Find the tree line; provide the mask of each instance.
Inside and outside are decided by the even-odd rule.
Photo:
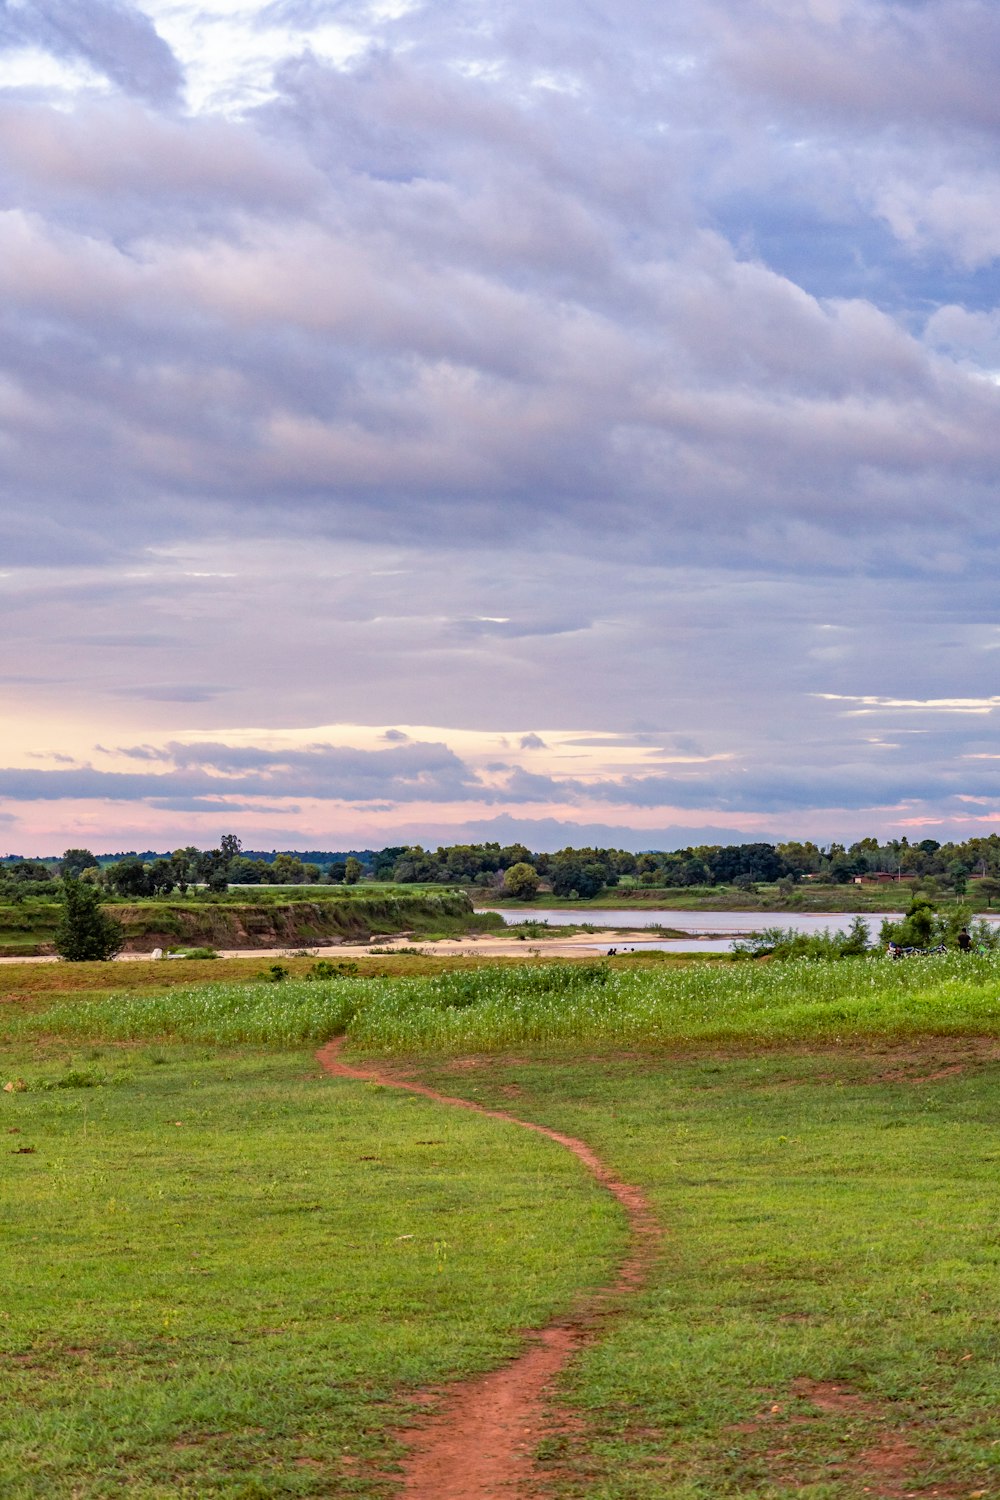
[[[99,858],[87,849],[71,848],[57,861],[8,856],[0,860],[0,894],[16,900],[27,895],[57,895],[60,877],[83,879],[111,896],[131,898],[185,894],[198,887],[220,892],[234,885],[356,884],[363,880],[464,885],[530,899],[543,887],[554,895],[587,898],[620,885],[666,889],[700,886],[751,887],[759,883],[782,883],[787,891],[806,878],[845,884],[860,876],[933,877],[941,888],[964,894],[970,879],[1000,881],[1000,833],[943,843],[930,837],[911,843],[907,837],[880,842],[871,836],[847,846],[834,842],[824,847],[809,841],[692,846],[672,851],[635,852],[615,848],[567,847],[553,853],[531,850],[522,843],[457,844],[430,850],[418,845],[340,853],[244,852],[239,837],[226,833],[215,848],[202,851],[191,845],[165,854],[131,852]]]

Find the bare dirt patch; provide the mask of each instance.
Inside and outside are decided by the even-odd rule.
[[[852,1482],[858,1494],[881,1500],[953,1500],[969,1494],[967,1485],[958,1488],[926,1479],[927,1457],[920,1445],[920,1430],[897,1420],[886,1406],[858,1393],[846,1384],[801,1377],[792,1384],[788,1399],[771,1403],[752,1420],[729,1429],[747,1437],[764,1436],[766,1444],[760,1452],[773,1481],[793,1489],[803,1487],[820,1477]],[[800,1454],[803,1434],[825,1422],[841,1423],[838,1457],[823,1464],[822,1476]]]
[[[533,1458],[540,1444],[573,1425],[568,1414],[557,1414],[552,1383],[575,1352],[596,1336],[602,1324],[646,1280],[662,1231],[642,1190],[619,1180],[586,1143],[516,1116],[443,1093],[379,1067],[356,1068],[341,1061],[342,1038],[318,1051],[319,1063],[333,1075],[405,1089],[441,1103],[503,1120],[552,1139],[575,1154],[595,1179],[623,1205],[629,1220],[632,1244],[614,1282],[581,1300],[568,1317],[528,1335],[528,1347],[516,1360],[485,1376],[454,1384],[442,1392],[429,1393],[434,1406],[426,1421],[402,1434],[410,1452],[404,1466],[403,1494],[413,1500],[532,1500],[543,1493],[544,1479]]]

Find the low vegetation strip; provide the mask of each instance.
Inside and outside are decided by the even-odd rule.
[[[374,986],[348,1027],[352,1045],[372,1052],[451,1051],[490,1052],[528,1046],[642,1048],[713,1043],[776,1045],[792,1040],[832,1040],[920,1034],[994,1033],[1000,1026],[1000,963],[992,958],[944,957],[896,964],[879,957],[848,959],[834,965],[800,961],[755,965],[696,966],[660,971],[632,972],[603,963],[540,965],[527,972],[489,968],[413,982],[409,987]]]
[[[999,1034],[1000,1030],[1000,956],[944,955],[894,962],[880,956],[849,958],[835,964],[804,961],[630,970],[603,962],[481,966],[413,979],[341,977],[330,981],[201,985],[153,995],[121,994],[97,1000],[73,1000],[9,1024],[26,1035],[45,1025],[62,1035],[130,1040],[159,1037],[228,1044],[315,1045],[346,1031],[353,1046],[371,1053],[438,1051],[494,1052],[525,1046],[640,1048],[727,1043],[757,1045],[923,1035]]]

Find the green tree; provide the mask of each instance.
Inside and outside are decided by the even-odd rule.
[[[936,915],[935,906],[927,895],[915,892],[903,920],[895,924],[887,919],[881,925],[881,940],[883,944],[893,941],[907,947],[921,948],[930,946],[936,934]]]
[[[286,852],[281,852],[276,855],[272,863],[273,882],[277,884],[299,884],[303,882],[305,877],[305,867],[303,863],[298,857]]]
[[[64,898],[63,913],[54,936],[55,949],[62,959],[75,962],[105,961],[114,957],[124,947],[125,933],[122,925],[102,910],[99,890],[71,876],[63,878]]]
[[[32,859],[21,859],[6,867],[7,877],[18,882],[25,882],[46,883],[54,878],[53,871],[44,863],[40,860]]]
[[[98,861],[90,850],[79,848],[72,848],[65,851],[60,862],[60,874],[64,877],[68,876],[78,878],[84,869],[98,867]]]
[[[521,861],[508,868],[505,872],[503,886],[505,892],[514,898],[529,901],[537,894],[540,881],[538,874],[531,864]]]
[[[157,895],[167,895],[172,891],[176,883],[174,873],[170,861],[165,858],[159,858],[148,867],[148,877],[153,893]]]
[[[197,854],[196,865],[198,877],[204,881],[210,891],[220,893],[228,889],[228,877],[229,859],[220,847]],[[233,836],[225,836],[231,840]]]
[[[360,879],[364,868],[360,861],[354,856],[349,856],[345,862],[344,883],[350,885],[356,884]]]
[[[562,897],[576,896],[582,899],[589,899],[597,895],[605,884],[605,872],[597,862],[582,863],[564,851],[553,863],[550,872],[553,894]]]
[[[153,888],[147,867],[136,855],[126,855],[108,868],[108,880],[113,890],[118,894],[125,897],[143,897],[153,894]]]
[[[220,854],[227,864],[240,855],[242,848],[242,842],[238,837],[232,834],[227,834],[222,836],[220,843]]]
[[[172,851],[169,860],[180,895],[186,894],[189,885],[197,881],[197,862],[200,852],[193,846],[188,846]]]
[[[409,851],[403,846],[388,846],[382,850],[376,853],[373,860],[373,872],[377,880],[390,880],[394,878],[393,872],[396,862]]]

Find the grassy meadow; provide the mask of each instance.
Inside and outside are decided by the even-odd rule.
[[[426,1081],[486,1103],[517,1099],[518,1113],[588,1139],[619,1172],[646,1189],[667,1231],[654,1283],[597,1343],[575,1360],[563,1387],[575,1420],[543,1450],[554,1496],[617,1500],[778,1500],[859,1500],[865,1496],[994,1496],[1000,1493],[1000,1331],[995,1308],[1000,1256],[1000,1044],[949,1039],[843,1048],[784,1049],[748,1054],[690,1052],[580,1060],[559,1055],[455,1069],[444,1059],[414,1069]]]
[[[443,1379],[489,1367],[517,1348],[517,1330],[547,1321],[578,1289],[605,1277],[623,1238],[619,1213],[557,1145],[523,1131],[390,1091],[326,1078],[308,1051],[158,1045],[75,1047],[51,1037],[4,1047],[3,1072],[16,1089],[1,1095],[3,1236],[0,1251],[0,1493],[8,1500],[24,1497],[144,1497],[389,1495],[398,1448],[392,1431],[406,1422],[416,1392]],[[567,1219],[580,1237],[572,1262],[563,1253]]]
[[[558,1146],[510,1126],[367,1084],[324,1077],[312,1051],[332,1034],[346,1030],[351,1057],[377,1056],[408,1075],[582,1137],[651,1197],[666,1232],[654,1280],[572,1365],[562,1385],[571,1420],[538,1453],[553,1500],[685,1500],[1000,1495],[1000,1329],[994,1309],[1000,1247],[1000,962],[987,955],[909,961],[459,963],[407,971],[405,958],[364,961],[393,967],[311,982],[296,972],[280,984],[232,977],[216,963],[13,967],[3,972],[0,1134],[5,1233],[0,1243],[0,1493],[14,1497],[197,1496],[392,1495],[398,1491],[398,1432],[424,1388],[498,1363],[518,1346],[520,1329],[537,1326],[607,1277],[625,1242],[620,1211]],[[91,992],[74,987],[70,968],[93,974]]]

